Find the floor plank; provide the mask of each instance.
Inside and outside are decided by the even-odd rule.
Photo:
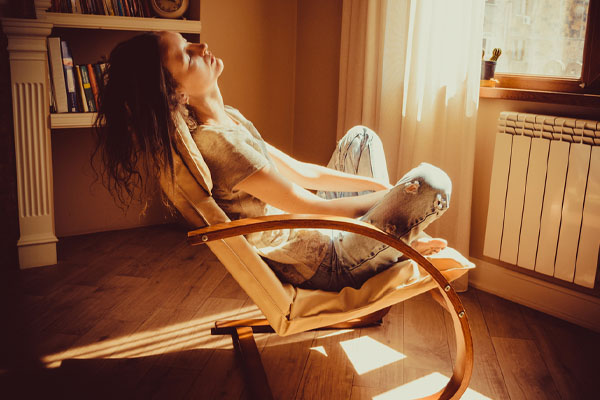
[[[404,366],[404,304],[397,304],[391,308],[388,314],[384,319],[382,326],[369,327],[360,329],[360,337],[363,342],[356,342],[357,351],[361,352],[363,356],[367,358],[367,365],[362,367],[367,371],[356,374],[353,382],[353,386],[378,388],[380,390],[389,390],[401,384],[404,380],[403,376]]]
[[[526,320],[533,332],[539,350],[558,390],[563,399],[589,399],[597,397],[600,386],[598,370],[598,360],[600,360],[600,348],[599,335],[569,323],[533,310],[524,308],[523,312]]]
[[[470,289],[469,291],[461,293],[459,295],[467,313],[473,339],[474,359],[474,365],[472,377],[470,383],[470,389],[488,398],[499,400],[510,399],[497,358],[495,350],[488,331],[481,307],[479,303],[476,289]],[[456,353],[455,346],[456,348],[453,323],[449,313],[445,313],[447,331],[447,335],[450,346],[453,362],[455,361]]]
[[[524,339],[533,339],[532,334],[522,315],[520,306],[516,304],[501,298],[482,291],[476,291],[477,295],[490,336],[495,337],[517,338]]]
[[[310,352],[303,373],[296,399],[329,399],[333,400],[348,399],[351,394],[354,370],[340,343],[344,341],[355,339],[359,337],[359,330],[330,330],[319,331],[312,343]]]
[[[560,399],[558,392],[535,343],[531,340],[525,339],[498,337],[492,337],[492,340],[511,400],[530,399]]]
[[[281,337],[274,334],[270,334],[265,344],[261,353],[261,357],[273,395],[275,399],[295,399],[302,377],[304,369],[310,355],[314,351],[310,349],[316,336],[316,331],[311,331],[285,337]]]
[[[427,292],[404,302],[404,353],[407,357],[404,361],[404,383],[411,382],[428,375],[435,371],[449,378],[452,373],[452,362],[446,332],[444,310],[432,298]]]

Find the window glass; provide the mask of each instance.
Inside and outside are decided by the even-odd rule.
[[[575,78],[580,78],[581,74],[585,36],[589,4],[589,0],[486,0],[485,8],[483,48],[485,52],[485,59],[489,61],[494,48],[501,48],[502,52],[496,67],[496,73],[523,74]]]

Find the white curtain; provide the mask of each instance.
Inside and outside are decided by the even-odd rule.
[[[446,171],[454,183],[450,208],[443,217],[426,229],[430,235],[447,238],[451,246],[468,256],[475,140],[476,117],[478,102],[484,0],[344,0],[343,6],[338,123],[338,138],[353,125],[364,124],[378,132],[384,144],[391,180],[398,179],[411,168],[424,161],[438,166]]]

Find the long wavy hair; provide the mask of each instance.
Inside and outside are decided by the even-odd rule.
[[[173,160],[171,152],[171,139],[175,126],[171,114],[178,105],[176,93],[177,83],[162,62],[161,58],[160,37],[157,33],[144,33],[118,44],[110,54],[98,98],[98,113],[93,129],[96,141],[92,157],[92,167],[96,174],[121,208],[127,209],[133,201],[147,201],[156,194],[156,179],[162,171],[167,170],[172,175]]]

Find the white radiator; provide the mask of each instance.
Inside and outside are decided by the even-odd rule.
[[[496,135],[484,248],[483,252],[485,256],[593,289],[598,269],[598,254],[600,243],[600,122],[512,112],[501,112],[498,122],[498,131]]]

